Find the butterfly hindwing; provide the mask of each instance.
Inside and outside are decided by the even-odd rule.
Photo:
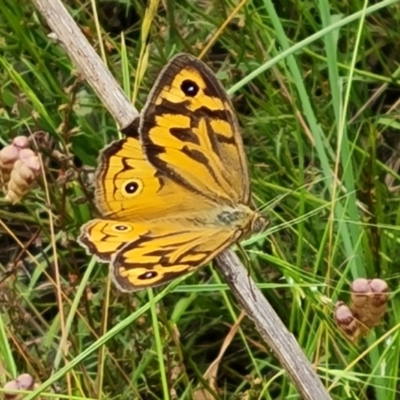
[[[135,241],[139,237],[147,233],[147,231],[145,227],[125,221],[120,221],[109,219],[94,219],[84,224],[81,230],[81,233],[78,239],[81,244],[87,249],[88,253],[93,254],[100,260],[107,262],[111,261],[112,256],[114,255],[128,243]]]
[[[111,265],[111,277],[121,291],[135,291],[150,286],[159,286],[190,272],[213,259],[216,254],[228,247],[238,239],[239,232],[234,232],[229,229],[197,229],[186,225],[182,225],[176,220],[173,224],[166,221],[165,225],[155,224],[146,225],[147,232],[125,246],[113,257]],[[145,228],[140,225],[140,229]]]
[[[99,260],[110,263],[110,276],[121,291],[134,291],[150,286],[158,286],[185,274],[210,261],[214,256],[237,240],[240,233],[225,228],[215,229],[197,228],[188,224],[183,220],[144,222],[133,223],[102,219],[94,219],[87,224],[79,239],[89,252],[95,253]]]

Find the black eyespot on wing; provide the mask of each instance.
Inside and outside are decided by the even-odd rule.
[[[116,225],[115,224],[114,229],[121,232],[128,230],[128,227],[124,225]]]
[[[191,97],[195,97],[197,94],[199,90],[199,87],[194,81],[187,79],[181,83],[181,89],[186,96]]]
[[[135,194],[139,187],[139,184],[137,182],[133,181],[126,183],[124,188],[126,193],[129,194]]]
[[[149,271],[145,273],[138,276],[138,279],[141,280],[153,279],[154,278],[158,275],[158,273],[154,271]]]

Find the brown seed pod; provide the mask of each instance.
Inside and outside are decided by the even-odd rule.
[[[30,139],[25,136],[18,136],[14,138],[11,144],[19,149],[24,149],[29,148],[30,141],[28,140]]]
[[[14,204],[18,202],[29,190],[40,174],[40,161],[38,156],[30,149],[21,149],[19,155],[19,159],[14,164],[7,187],[7,192],[5,198],[5,200],[9,201]]]
[[[389,296],[388,295],[388,286],[386,282],[380,279],[369,280],[361,278],[354,281],[351,286],[351,290],[352,308],[360,322],[370,329],[379,325],[386,311]]]
[[[371,329],[379,325],[386,311],[389,298],[389,288],[386,282],[380,279],[374,279],[370,280],[363,278],[359,278],[354,280],[351,286],[351,305],[349,306],[341,301],[337,302],[335,306],[334,316],[337,324],[347,337],[355,341],[361,336],[365,336],[369,333]]]
[[[9,145],[0,150],[0,179],[1,189],[6,193],[8,183],[10,179],[11,172],[13,168],[14,164],[19,158],[19,149],[13,145]]]
[[[6,193],[7,187],[14,164],[18,159],[20,154],[20,150],[29,148],[29,139],[25,136],[18,136],[13,139],[12,144],[7,146],[0,151],[0,186],[2,190]]]
[[[14,380],[8,382],[3,386],[4,392],[4,400],[22,400],[24,397],[24,395],[17,394],[15,393],[11,393],[11,391],[24,390],[24,391],[29,390],[33,390],[35,385],[34,378],[30,375],[26,373],[20,375]],[[10,392],[7,393],[8,389]]]
[[[359,321],[355,317],[351,309],[344,302],[340,301],[335,304],[334,316],[336,323],[341,330],[347,337],[353,341],[354,341],[360,336]]]

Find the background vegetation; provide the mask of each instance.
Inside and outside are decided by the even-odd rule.
[[[64,2],[76,22],[140,110],[159,70],[173,54],[182,51],[198,55],[206,49],[205,59],[231,93],[241,123],[251,170],[255,201],[272,223],[266,233],[243,243],[250,258],[253,277],[315,367],[333,399],[399,399],[399,253],[399,102],[400,6],[398,1],[366,2],[358,1],[251,1],[163,1],[151,11],[144,0],[95,1],[70,0]],[[229,335],[240,314],[236,301],[210,265],[153,298],[145,291],[132,295],[120,294],[108,281],[108,266],[94,262],[75,241],[81,225],[95,215],[88,183],[100,149],[118,136],[116,125],[90,88],[83,81],[62,48],[46,36],[50,32],[30,1],[0,1],[0,146],[6,146],[16,136],[45,131],[40,150],[46,164],[46,186],[42,179],[17,206],[8,204],[0,194],[0,266],[2,274],[0,296],[0,379],[2,384],[27,371],[38,381],[45,381],[55,372],[82,356],[83,361],[62,375],[48,390],[77,398],[130,399],[193,399],[208,367],[216,359],[225,339],[230,344],[218,366],[217,385],[209,396],[219,399],[296,399],[298,394],[247,318],[243,318],[237,335]],[[357,277],[385,279],[391,291],[389,307],[383,322],[365,338],[352,342],[337,327],[332,316],[335,302],[349,299],[349,283]],[[99,337],[108,342],[99,350],[86,352]],[[139,60],[144,61],[142,73],[135,73]],[[120,331],[111,329],[123,320]]]

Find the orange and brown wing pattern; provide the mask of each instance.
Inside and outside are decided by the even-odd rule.
[[[139,236],[121,249],[113,258],[110,266],[112,279],[121,291],[134,291],[149,287],[159,286],[190,272],[212,260],[215,256],[236,241],[241,233],[228,228],[212,229],[195,229],[186,225],[181,225],[176,221],[166,222],[152,223],[146,225],[147,233]],[[140,225],[139,230],[143,228]]]
[[[96,187],[95,196],[96,204],[103,217],[108,219],[125,220],[133,220],[137,218],[155,218],[176,215],[177,208],[181,212],[191,212],[208,206],[205,198],[191,192],[157,171],[144,157],[139,139],[132,137],[128,137],[122,140],[114,142],[104,149],[100,156],[99,169],[96,178]],[[182,202],[183,197],[186,201]]]
[[[212,228],[203,228],[188,224],[185,220],[157,221],[149,221],[132,223],[112,220],[95,219],[87,223],[79,238],[79,242],[86,248],[89,253],[96,255],[99,260],[110,263],[110,276],[120,290],[128,292],[161,285],[187,273],[205,264],[214,258],[216,254],[230,246],[243,234],[240,230],[236,231],[228,227]]]
[[[157,168],[176,182],[219,203],[221,201],[229,204],[248,203],[250,194],[248,171],[239,126],[230,101],[225,90],[212,72],[203,62],[192,56],[182,54],[177,56],[164,68],[156,82],[141,115],[139,131],[147,159]]]
[[[148,230],[145,225],[135,224],[128,222],[105,219],[93,219],[82,226],[81,233],[78,240],[84,248],[85,247],[89,254],[94,254],[100,261],[109,262],[113,256],[127,244],[135,241],[142,236],[148,234]]]

